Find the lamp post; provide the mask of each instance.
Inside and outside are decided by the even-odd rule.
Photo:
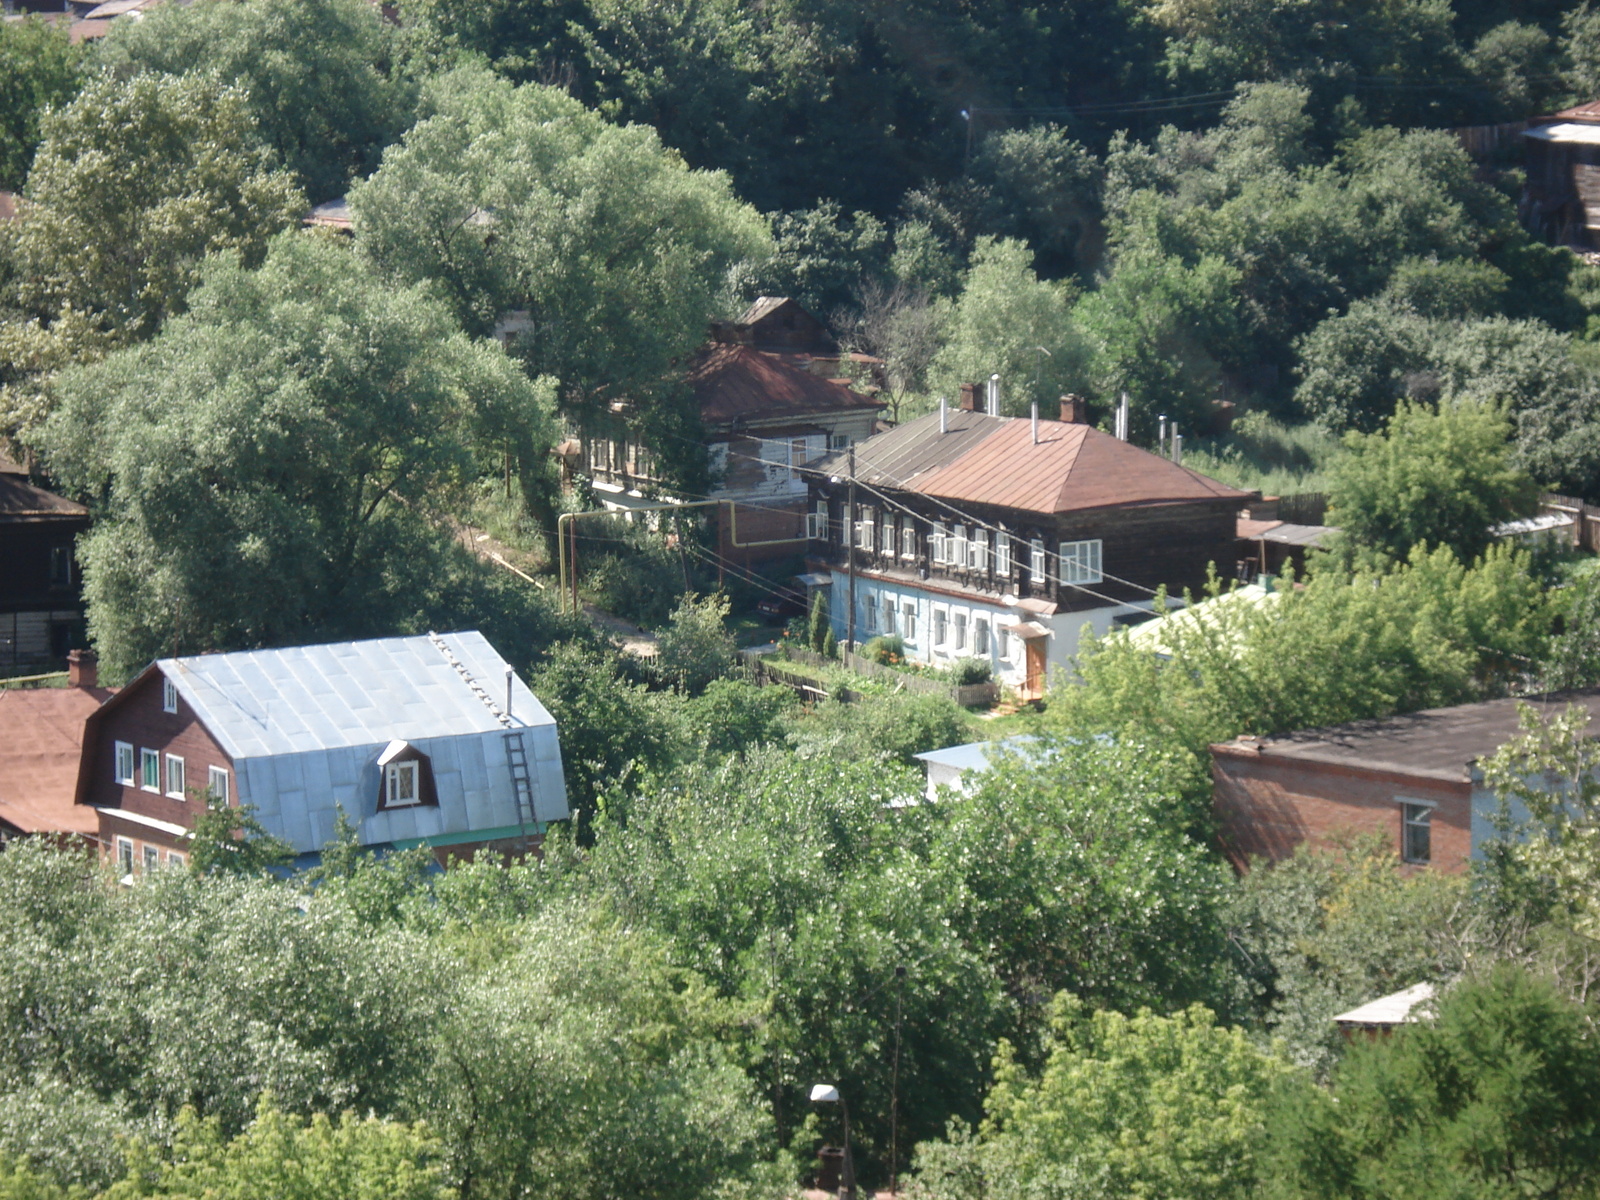
[[[829,1084],[816,1084],[811,1088],[810,1099],[811,1103],[840,1103],[843,1120],[843,1155],[840,1180],[839,1200],[856,1200],[856,1185],[851,1154],[848,1109],[847,1104],[836,1086]]]

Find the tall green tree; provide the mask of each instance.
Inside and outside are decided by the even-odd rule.
[[[49,109],[69,102],[81,84],[83,49],[72,45],[65,24],[49,24],[35,16],[24,20],[0,22],[0,189],[21,190],[42,136],[41,119]]]
[[[1400,559],[1417,546],[1447,547],[1468,562],[1489,546],[1495,524],[1530,514],[1537,496],[1533,480],[1513,463],[1509,421],[1490,403],[1446,400],[1435,407],[1402,403],[1380,433],[1348,435],[1347,452],[1330,467],[1329,517],[1354,543]]]
[[[175,75],[207,72],[243,89],[259,134],[315,203],[342,195],[349,181],[375,170],[383,149],[409,124],[415,101],[415,86],[397,66],[398,34],[374,6],[357,0],[291,0],[285,2],[202,0],[197,4],[157,7],[137,21],[117,22],[96,48],[97,61],[123,77],[141,72]]]
[[[425,287],[399,287],[367,270],[345,245],[299,232],[281,235],[256,272],[225,256],[209,261],[189,313],[169,323],[160,336],[61,379],[61,406],[42,439],[56,478],[94,498],[99,520],[82,548],[91,630],[108,673],[123,676],[159,655],[385,633],[425,623],[450,582],[453,542],[433,521],[507,445],[523,462],[536,463],[554,439],[549,391],[533,384],[497,347],[462,335],[447,308]]]

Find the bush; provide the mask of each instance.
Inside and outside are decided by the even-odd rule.
[[[990,662],[983,659],[969,657],[956,660],[949,669],[952,682],[957,686],[966,686],[987,683],[992,677],[992,668]]]
[[[880,665],[890,665],[903,659],[905,654],[903,640],[897,635],[880,635],[871,639],[864,644],[861,651],[862,656]]]

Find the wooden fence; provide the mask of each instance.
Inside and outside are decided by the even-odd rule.
[[[836,665],[860,676],[888,682],[897,690],[913,694],[945,695],[962,707],[991,706],[998,700],[999,686],[992,680],[980,684],[958,685],[885,666],[849,651],[842,651],[837,662],[809,650],[791,647],[783,652],[793,661],[816,667]],[[848,703],[863,699],[863,694],[844,687],[829,689],[824,681],[802,672],[785,669],[783,658],[746,653],[746,661],[758,683],[765,679],[794,689],[806,699],[819,699],[834,696]]]
[[[1552,493],[1543,493],[1538,501],[1540,513],[1557,513],[1571,516],[1574,522],[1574,545],[1591,553],[1600,553],[1600,507],[1588,504],[1580,499]]]

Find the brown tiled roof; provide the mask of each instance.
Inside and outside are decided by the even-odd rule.
[[[1600,100],[1596,100],[1553,114],[1558,118],[1565,120],[1594,123],[1600,123]]]
[[[85,721],[113,693],[107,688],[0,689],[0,818],[27,833],[74,833],[94,837],[99,827],[96,809],[74,803]]]
[[[958,503],[982,504],[1051,514],[1106,507],[1218,499],[1243,501],[1251,496],[1086,425],[1040,420],[1038,444],[1034,444],[1030,419],[997,417],[961,410],[948,411],[946,432],[939,433],[939,413],[932,413],[857,446],[857,478],[874,485],[899,487]],[[819,466],[836,472],[845,456],[834,454]]]
[[[701,350],[685,376],[699,403],[702,420],[707,427],[726,426],[739,421],[782,419],[811,414],[839,412],[855,409],[881,410],[883,404],[834,382],[823,379],[747,346],[715,342]]]
[[[87,516],[88,511],[84,506],[28,483],[24,477],[0,472],[0,523],[14,523],[61,519]]]

